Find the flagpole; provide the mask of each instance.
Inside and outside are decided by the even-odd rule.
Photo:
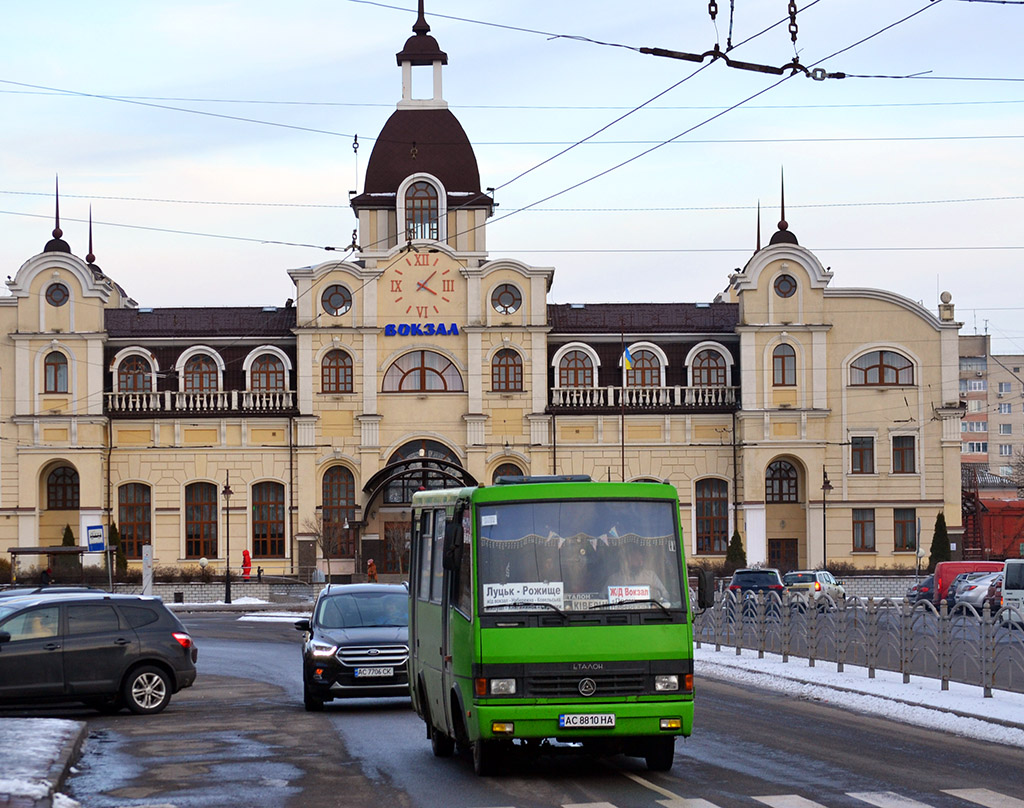
[[[625,479],[625,398],[626,378],[628,371],[628,365],[624,340],[624,327],[620,318],[620,336],[622,352],[621,354],[623,369],[621,379],[622,386],[620,392],[620,441],[621,463],[621,476],[623,483]]]

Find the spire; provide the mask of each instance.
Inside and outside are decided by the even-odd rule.
[[[424,6],[423,0],[419,0],[418,7],[418,16],[413,28],[414,36],[409,38],[406,42],[403,50],[396,55],[399,67],[406,61],[412,66],[430,66],[437,62],[443,65],[447,65],[447,55],[441,51],[437,42],[429,33],[431,29],[425,19]]]
[[[412,29],[417,35],[425,35],[429,33],[430,27],[425,19],[424,8],[424,0],[419,0],[418,5],[418,18]]]
[[[760,201],[758,198],[757,207],[757,217],[756,221],[757,225],[756,230],[756,245],[755,252],[761,251],[761,218]]]
[[[71,250],[68,244],[62,240],[63,233],[60,227],[59,202],[59,177],[55,175],[55,226],[52,232],[52,239],[45,246],[43,252],[59,252],[70,253]]]
[[[89,213],[88,247],[88,252],[86,258],[87,264],[93,264],[95,260],[95,256],[93,252],[93,236],[92,213],[92,209],[90,204]]]
[[[781,193],[780,220],[778,224],[778,230],[770,239],[770,244],[786,243],[791,244],[798,244],[796,236],[788,230],[788,223],[785,218],[784,170],[781,171]]]

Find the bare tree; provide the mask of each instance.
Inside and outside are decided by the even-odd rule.
[[[1019,497],[1024,493],[1024,450],[1019,450],[1014,456],[1012,461],[1010,478],[1017,489]]]
[[[313,537],[321,555],[326,562],[328,576],[332,571],[332,560],[341,556],[341,551],[345,543],[349,529],[333,521],[324,521],[322,513],[318,512],[312,518],[304,519],[303,526],[308,535]]]

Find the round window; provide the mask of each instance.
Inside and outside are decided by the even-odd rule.
[[[340,285],[335,284],[328,287],[324,290],[321,299],[322,305],[325,311],[331,315],[338,316],[345,314],[350,310],[352,303],[352,299],[351,294],[348,289]]]
[[[795,279],[786,273],[775,278],[774,289],[777,295],[782,298],[787,298],[791,297],[795,294],[797,287]]]
[[[46,301],[51,305],[57,307],[65,305],[70,300],[70,294],[68,288],[62,283],[54,283],[49,286],[46,291],[45,296]]]
[[[518,288],[510,284],[502,284],[495,288],[492,294],[491,301],[492,306],[499,314],[511,314],[516,312],[522,305],[522,295]]]

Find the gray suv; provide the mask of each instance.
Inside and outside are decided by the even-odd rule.
[[[0,705],[52,702],[81,702],[105,712],[116,712],[125,707],[137,714],[158,713],[168,705],[172,694],[192,685],[196,676],[197,647],[181,623],[158,598],[95,592],[40,592],[0,599]]]

